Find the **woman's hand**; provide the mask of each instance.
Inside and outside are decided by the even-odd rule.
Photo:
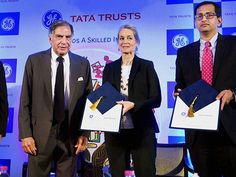
[[[117,101],[117,103],[122,105],[123,107],[123,115],[133,108],[134,108],[134,104],[135,105],[133,102],[127,101]]]

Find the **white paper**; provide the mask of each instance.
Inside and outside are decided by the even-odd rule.
[[[218,126],[219,113],[220,105],[220,101],[218,100],[215,101],[194,113],[194,117],[189,117],[187,116],[189,107],[184,103],[182,99],[178,96],[176,99],[175,105],[170,126],[172,128],[194,129],[207,130],[217,130]]]
[[[92,104],[88,98],[86,101],[86,103],[84,113],[81,126],[81,129],[86,130],[104,131],[109,132],[119,132],[121,118],[122,112],[122,105],[118,104],[113,107],[109,110],[103,114],[100,113],[99,110],[91,110],[90,107]]]

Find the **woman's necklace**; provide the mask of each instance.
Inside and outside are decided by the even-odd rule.
[[[131,68],[131,65],[122,65],[121,68],[121,77],[120,86],[121,90],[123,90],[125,92],[129,91],[128,90],[128,86],[129,76]]]

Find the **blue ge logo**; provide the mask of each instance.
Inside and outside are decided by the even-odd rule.
[[[58,20],[61,20],[62,18],[62,16],[60,12],[56,10],[52,9],[53,10],[49,10],[43,15],[42,20],[42,22],[45,28],[50,29],[48,28],[52,25],[51,24]]]
[[[187,45],[193,42],[194,34],[194,33],[193,29],[183,29],[179,30],[167,30],[167,55],[176,55],[178,49]]]
[[[16,79],[16,71],[17,59],[0,59],[0,60],[3,64],[3,65],[5,72],[6,82],[9,83],[15,83]]]
[[[173,47],[176,49],[178,49],[190,43],[189,42],[189,41],[187,36],[183,34],[177,34],[177,35],[173,37],[172,42]]]
[[[4,63],[6,64],[3,64],[5,72],[5,77],[7,78],[11,76],[12,74],[12,69],[11,65],[7,64],[9,63]]]
[[[18,35],[19,33],[19,19],[20,13],[18,12],[14,12],[10,13],[0,13],[0,35]]]
[[[10,17],[8,17],[4,18],[1,22],[1,26],[3,30],[8,31],[12,30],[14,28],[15,24],[15,23],[14,19]]]

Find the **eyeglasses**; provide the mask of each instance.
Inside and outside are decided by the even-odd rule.
[[[215,12],[208,12],[204,14],[199,14],[195,15],[195,19],[198,19],[196,20],[201,21],[204,17],[205,15],[206,19],[213,19],[214,16],[217,16]]]

